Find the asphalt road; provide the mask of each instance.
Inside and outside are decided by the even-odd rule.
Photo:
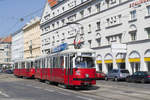
[[[38,81],[33,79],[27,79],[17,78],[12,75],[4,74],[0,74],[0,100],[150,100],[150,84],[133,83],[121,82],[106,81],[102,80],[97,81],[97,85],[91,88],[83,90],[81,89],[64,89],[60,86],[51,85],[44,83]]]

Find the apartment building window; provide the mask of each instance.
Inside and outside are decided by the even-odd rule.
[[[83,9],[80,13],[82,19],[84,16],[84,11]]]
[[[63,12],[65,9],[65,7],[62,7]]]
[[[57,21],[57,27],[59,27],[59,21]]]
[[[63,26],[65,23],[65,19],[62,19],[61,21]]]
[[[149,40],[150,38],[150,28],[148,28],[144,29],[146,30],[148,37]]]
[[[149,16],[150,14],[150,6],[147,6],[147,12]]]
[[[91,7],[88,8],[88,13],[91,14]]]
[[[96,24],[97,24],[97,31],[101,29],[100,23],[101,24],[99,20]]]
[[[97,12],[100,12],[100,7],[101,3],[97,3],[99,4],[96,4],[96,8]]]
[[[116,0],[110,0],[110,4],[115,4],[116,2]]]
[[[91,24],[88,25],[89,30],[88,33],[91,33]]]
[[[53,30],[55,28],[55,24],[52,24]]]
[[[130,12],[131,16],[131,20],[135,20],[136,18],[136,10],[134,10]]]
[[[98,45],[99,48],[101,45],[101,38],[97,38],[96,41]]]
[[[84,27],[81,27],[81,34],[84,34]]]
[[[55,16],[55,12],[53,12],[53,16]]]
[[[108,36],[106,37],[108,41],[108,44],[111,44],[112,42],[121,43],[122,39],[122,34],[115,34],[117,35]]]
[[[107,24],[107,28],[108,27],[121,24],[121,21],[122,15],[115,15],[117,16],[113,16],[111,17],[106,19]]]
[[[88,40],[89,46],[91,49],[91,40]]]
[[[132,41],[138,40],[137,39],[136,31],[132,31],[134,32],[130,32],[131,40]]]
[[[50,18],[50,14],[49,14],[45,16],[44,15],[44,19],[47,20]]]

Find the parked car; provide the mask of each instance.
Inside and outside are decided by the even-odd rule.
[[[96,79],[105,79],[105,74],[104,73],[100,71],[96,71]]]
[[[105,78],[105,80],[107,80],[111,79],[115,81],[121,80],[125,80],[127,76],[129,76],[130,75],[128,70],[122,69],[114,69],[109,72],[108,73]]]
[[[8,69],[4,71],[6,72],[5,73],[9,74],[13,74],[13,71],[9,69]]]
[[[139,82],[143,83],[150,82],[150,72],[144,71],[138,71],[134,73],[126,78],[126,81],[129,82]]]

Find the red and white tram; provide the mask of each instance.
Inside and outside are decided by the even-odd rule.
[[[30,78],[34,78],[35,73],[34,60],[35,59],[30,59],[26,60],[22,60],[14,62],[14,75],[18,76],[19,77],[25,77]]]
[[[95,74],[96,76],[95,61],[95,53],[93,50],[89,49],[73,49],[71,50],[65,50],[61,52],[57,52],[49,55],[37,58],[33,61],[33,59],[31,62],[27,61],[26,60],[24,64],[24,61],[19,62],[19,65],[16,64],[18,64],[16,61],[15,66],[14,74],[17,76],[22,76],[29,77],[33,76],[37,79],[43,80],[56,83],[57,84],[62,84],[66,87],[71,86],[69,87],[82,86],[88,86],[95,85],[96,83],[96,79]],[[26,67],[28,66],[28,64],[24,67],[25,63],[29,63],[30,63],[29,66],[30,68]],[[16,66],[19,66],[19,70],[18,72],[18,67]],[[33,74],[28,74],[31,73]],[[34,61],[34,65],[33,63]]]

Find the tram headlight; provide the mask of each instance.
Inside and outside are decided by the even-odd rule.
[[[88,78],[89,78],[89,74],[85,74],[85,77]]]
[[[80,72],[80,70],[77,70],[76,73],[76,75],[81,75]]]

